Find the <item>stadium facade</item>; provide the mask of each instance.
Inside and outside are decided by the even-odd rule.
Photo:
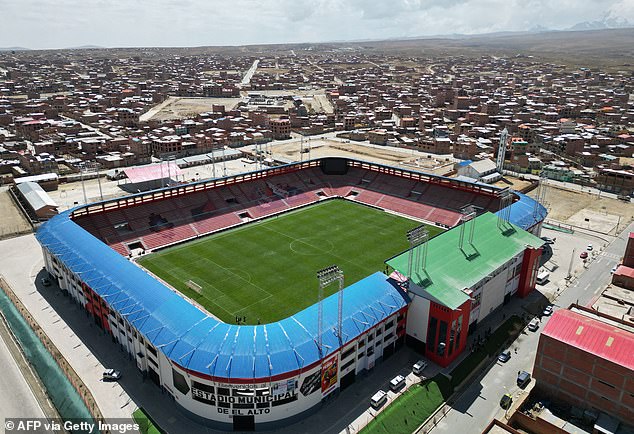
[[[527,196],[503,189],[344,158],[323,158],[226,178],[183,185],[79,207],[58,215],[40,228],[36,236],[43,249],[46,269],[57,282],[135,361],[139,370],[170,395],[186,413],[210,425],[233,430],[267,429],[294,421],[319,408],[320,403],[355,381],[358,375],[391,355],[406,339],[436,363],[446,366],[464,350],[468,332],[475,330],[479,321],[514,295],[525,296],[533,289],[542,242],[538,237],[547,210]],[[130,260],[134,252],[154,250],[330,198],[343,198],[451,229],[427,242],[426,261],[409,266],[409,251],[386,261],[386,274],[377,272],[343,289],[343,302],[340,319],[337,293],[323,301],[321,322],[317,304],[278,322],[254,326],[223,323],[150,275]],[[478,217],[466,221],[460,208],[470,204]]]

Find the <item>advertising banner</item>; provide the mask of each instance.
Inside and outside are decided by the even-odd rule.
[[[322,366],[321,388],[324,395],[330,392],[336,387],[338,378],[338,359],[336,356],[331,359],[325,362]]]

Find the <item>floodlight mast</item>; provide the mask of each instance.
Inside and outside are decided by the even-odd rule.
[[[460,217],[460,236],[458,239],[458,248],[463,251],[464,243],[464,237],[465,231],[467,227],[467,223],[472,220],[471,226],[469,230],[469,244],[473,244],[473,232],[475,225],[475,216],[477,215],[475,207],[471,205],[467,205],[460,211],[462,215]]]
[[[427,243],[429,236],[429,232],[424,224],[408,231],[406,234],[410,246],[408,258],[408,279],[412,280],[413,266],[415,265],[424,271],[426,267],[427,249]],[[420,246],[420,248],[416,248]]]
[[[343,345],[342,326],[343,297],[344,275],[341,269],[336,264],[317,271],[317,277],[319,281],[319,291],[318,296],[319,300],[318,305],[318,345],[320,353],[320,356],[324,356],[322,339],[323,317],[323,300],[324,288],[335,282],[338,282],[338,313],[337,334],[341,345]]]
[[[502,194],[500,202],[500,212],[498,212],[498,226],[501,230],[507,227],[510,220],[511,206],[513,203],[513,194],[509,190],[505,190]]]

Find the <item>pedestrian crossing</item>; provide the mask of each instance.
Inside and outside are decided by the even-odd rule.
[[[611,253],[603,252],[599,255],[601,256],[618,261],[622,260],[622,256],[617,254]]]

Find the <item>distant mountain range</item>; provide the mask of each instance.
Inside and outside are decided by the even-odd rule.
[[[85,45],[81,46],[69,47],[63,49],[72,50],[95,49],[102,49],[106,47],[104,47],[96,45]],[[31,51],[32,49],[24,47],[0,47],[0,52],[17,51]]]
[[[605,16],[603,19],[594,21],[587,21],[576,24],[565,30],[577,31],[592,30],[610,29],[625,28],[634,27],[634,24],[631,23],[626,19],[622,17],[611,17]]]
[[[27,51],[31,50],[29,48],[21,47],[0,47],[0,52],[13,51]]]
[[[92,49],[102,49],[106,47],[95,45],[81,45],[83,46],[69,47],[65,49],[73,50]]]

